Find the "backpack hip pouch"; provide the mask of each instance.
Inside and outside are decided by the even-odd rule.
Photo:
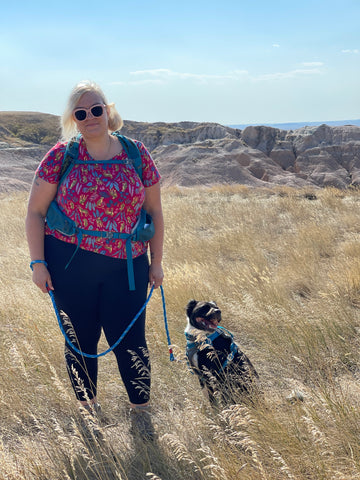
[[[68,236],[72,236],[77,234],[78,230],[74,221],[68,217],[61,211],[57,202],[54,199],[50,204],[46,217],[46,221],[49,227],[50,228],[58,231],[64,235]]]
[[[151,215],[143,209],[142,209],[140,213],[139,218],[136,224],[133,229],[134,241],[138,241],[145,242],[149,240],[154,236],[155,232],[155,227]]]

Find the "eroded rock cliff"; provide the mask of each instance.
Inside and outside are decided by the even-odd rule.
[[[195,185],[219,183],[240,183],[252,186],[277,185],[302,186],[309,185],[321,187],[330,186],[341,188],[360,184],[360,126],[348,126],[330,127],[326,125],[315,127],[305,127],[291,132],[270,127],[258,126],[247,127],[243,131],[215,124],[182,123],[178,124],[140,124],[130,122],[123,128],[123,133],[142,140],[150,149],[159,166],[165,185]]]
[[[176,123],[149,123],[126,121],[121,133],[142,141],[147,146],[156,162],[162,176],[163,185],[178,185],[187,186],[237,183],[255,187],[260,186],[284,185],[296,187],[311,186],[317,187],[332,186],[343,188],[360,185],[360,126],[347,126],[331,127],[326,125],[306,127],[291,131],[262,126],[251,126],[241,130],[213,123],[180,122]],[[59,135],[58,122],[52,117],[42,115],[41,122],[31,114],[31,137],[24,111],[21,115],[21,129],[16,122],[16,114],[11,114],[12,123],[7,124],[0,114],[0,191],[5,192],[15,189],[29,189],[35,168],[52,144],[44,144],[43,138],[57,139]],[[37,123],[41,126],[42,136],[33,131]],[[40,138],[37,142],[29,141],[29,138]],[[26,137],[22,138],[21,132],[26,132]],[[43,129],[49,123],[49,129]]]

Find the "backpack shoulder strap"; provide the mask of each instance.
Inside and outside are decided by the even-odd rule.
[[[75,162],[78,157],[79,147],[80,135],[76,136],[78,137],[73,137],[68,143],[64,155],[64,157],[60,172],[60,179],[58,184],[58,188],[62,182],[63,183],[66,178],[70,172]]]
[[[127,137],[116,132],[113,132],[113,135],[117,137],[121,143],[124,149],[128,156],[131,160],[137,173],[141,180],[143,180],[142,169],[142,162],[140,153],[138,148],[135,142],[131,139]]]

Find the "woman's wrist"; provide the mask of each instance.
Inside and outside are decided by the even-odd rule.
[[[160,260],[151,259],[150,265],[153,266],[157,266],[161,267],[162,265],[162,261]]]
[[[151,252],[150,255],[150,260],[152,265],[161,265],[162,263],[162,255],[156,255],[155,253]]]
[[[36,259],[38,260],[32,260],[30,263],[30,268],[33,272],[33,269],[34,265],[41,264],[45,265],[45,267],[48,267],[48,265],[46,261],[44,260]]]

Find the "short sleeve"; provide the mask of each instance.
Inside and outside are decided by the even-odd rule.
[[[135,141],[136,144],[140,152],[142,161],[142,166],[143,184],[145,187],[149,187],[159,182],[161,177],[159,172],[150,154],[144,145],[140,141]]]
[[[65,150],[66,150],[66,143],[58,142],[52,149],[48,151],[40,163],[36,171],[36,175],[40,178],[52,184],[59,183],[61,167],[63,162]]]

